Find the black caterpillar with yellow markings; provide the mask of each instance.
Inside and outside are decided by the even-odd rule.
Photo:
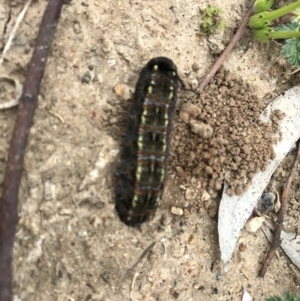
[[[121,156],[121,160],[118,173],[119,177],[116,192],[116,209],[122,221],[128,225],[133,226],[144,222],[153,216],[162,197],[163,193],[166,174],[166,165],[169,148],[169,141],[172,124],[174,110],[177,98],[178,77],[176,65],[169,59],[164,57],[158,57],[150,60],[141,71],[135,90],[134,101],[130,111],[129,124],[123,145]]]

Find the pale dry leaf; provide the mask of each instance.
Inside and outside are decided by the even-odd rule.
[[[219,240],[222,261],[226,270],[227,264],[231,258],[240,232],[252,212],[269,181],[273,173],[294,144],[300,138],[300,86],[290,89],[273,101],[263,112],[259,118],[266,123],[270,120],[271,113],[275,110],[280,110],[285,113],[285,117],[279,122],[279,129],[282,134],[282,140],[278,144],[274,146],[275,160],[270,160],[267,168],[264,172],[260,172],[255,175],[253,179],[252,184],[248,190],[241,196],[231,196],[227,195],[226,191],[229,186],[225,183],[219,210],[219,220],[218,224]]]
[[[283,231],[281,233],[281,246],[284,251],[286,254],[296,266],[300,269],[300,236],[295,234],[296,233],[290,233]]]
[[[250,295],[246,290],[247,289],[244,289],[243,294],[242,301],[252,301],[252,297]]]

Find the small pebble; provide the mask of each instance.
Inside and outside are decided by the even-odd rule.
[[[184,191],[186,191],[187,188],[183,185],[180,185],[179,188]]]
[[[91,80],[91,75],[89,71],[85,72],[85,73],[82,78],[81,81],[83,84],[88,84]]]
[[[118,97],[120,97],[124,95],[124,89],[122,85],[120,84],[119,84],[115,86],[114,89],[115,92]]]
[[[274,193],[270,192],[263,192],[262,196],[261,197],[261,207],[263,212],[270,212],[274,207],[276,196]]]
[[[186,200],[192,200],[194,199],[196,195],[195,196],[195,192],[193,188],[187,188],[185,192],[185,196]]]
[[[183,211],[183,215],[186,219],[187,218],[190,216],[190,213],[188,209],[184,209]]]
[[[239,251],[241,252],[245,252],[247,250],[247,246],[243,243],[242,242],[239,246]]]
[[[176,166],[176,171],[179,176],[183,176],[184,174],[183,168],[180,166]]]
[[[246,223],[245,228],[248,232],[255,233],[262,225],[265,220],[265,218],[263,217],[255,217],[251,219]]]
[[[197,72],[200,68],[198,64],[197,63],[193,63],[192,66],[192,70],[195,72]]]
[[[172,206],[171,211],[172,214],[182,216],[183,214],[183,210],[181,208]]]
[[[209,200],[211,196],[210,195],[207,191],[205,191],[202,193],[201,200],[204,201],[208,201]]]
[[[188,244],[190,245],[194,245],[195,243],[195,239],[194,235],[190,235],[188,239]]]

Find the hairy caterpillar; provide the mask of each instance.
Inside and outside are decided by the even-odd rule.
[[[116,209],[122,221],[128,225],[132,226],[146,221],[154,214],[163,194],[165,178],[166,178],[166,165],[169,148],[169,142],[174,110],[177,98],[178,77],[176,65],[169,59],[164,57],[158,57],[150,60],[141,71],[135,90],[134,101],[130,110],[129,125],[125,137],[121,154],[121,160],[118,173],[119,177],[116,190]]]

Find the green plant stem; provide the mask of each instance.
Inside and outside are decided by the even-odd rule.
[[[270,12],[266,11],[256,14],[255,14],[250,18],[249,22],[249,26],[252,28],[258,29],[262,29],[271,24],[272,21],[288,14],[289,14],[300,6],[300,0],[297,1],[291,4],[278,9]]]
[[[276,10],[269,12],[267,12],[266,17],[267,20],[271,21],[278,18],[283,16],[300,7],[300,1],[296,1],[296,2],[290,4]]]
[[[271,32],[270,33],[270,38],[273,39],[283,39],[296,38],[300,38],[300,32],[298,31],[273,31]]]

